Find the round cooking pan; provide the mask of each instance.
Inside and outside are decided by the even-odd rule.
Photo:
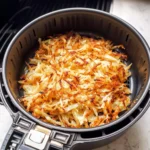
[[[92,9],[78,8],[71,8],[57,11],[44,15],[34,20],[21,29],[13,39],[9,45],[6,51],[3,62],[3,78],[6,89],[14,105],[26,116],[36,123],[46,127],[58,130],[73,132],[87,132],[107,128],[119,123],[129,116],[133,112],[134,112],[141,103],[146,95],[148,91],[150,84],[150,68],[149,70],[150,62],[150,58],[149,49],[148,45],[141,35],[130,25],[128,23],[117,17],[108,13]],[[26,57],[30,52],[31,54],[37,45],[38,38],[50,36],[50,35],[60,33],[64,33],[72,30],[88,36],[99,35],[103,37],[112,41],[116,44],[123,44],[126,49],[126,53],[128,56],[130,62],[132,62],[131,72],[132,74],[129,81],[130,88],[132,92],[131,97],[131,104],[128,110],[120,115],[119,119],[115,120],[110,123],[97,127],[84,129],[82,128],[78,129],[72,128],[66,128],[53,125],[42,121],[32,116],[33,115],[25,110],[25,109],[19,101],[20,95],[18,84],[20,73],[25,63]]]

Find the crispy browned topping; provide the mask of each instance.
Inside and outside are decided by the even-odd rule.
[[[112,51],[113,47],[110,41],[102,39],[97,39],[81,36],[76,33],[67,33],[69,34],[59,35],[55,37],[49,37],[49,39],[44,41],[39,41],[40,45],[33,58],[31,58],[25,69],[25,74],[21,77],[19,82],[24,92],[24,96],[20,100],[25,107],[27,111],[31,111],[34,116],[52,124],[65,127],[78,128],[88,128],[102,125],[118,118],[118,114],[127,108],[130,103],[130,97],[129,99],[130,90],[125,83],[130,75],[129,68],[131,67],[122,63],[120,59],[127,59],[126,55]]]

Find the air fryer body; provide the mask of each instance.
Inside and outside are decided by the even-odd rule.
[[[148,108],[150,103],[148,90],[149,88],[149,68],[150,62],[149,53],[149,49],[147,44],[143,38],[134,28],[124,21],[110,14],[95,10],[91,9],[77,8],[72,9],[66,9],[58,11],[53,12],[40,17],[34,20],[18,32],[9,45],[5,54],[3,61],[3,79],[6,90],[10,98],[9,100],[16,106],[17,110],[13,115],[14,121],[7,135],[6,140],[3,145],[2,150],[7,148],[5,143],[9,141],[11,133],[14,133],[21,136],[21,141],[17,148],[23,149],[27,148],[31,150],[34,148],[29,147],[25,144],[25,140],[29,134],[31,130],[35,130],[37,125],[44,127],[51,132],[50,139],[47,143],[45,149],[48,150],[52,144],[51,141],[58,141],[54,135],[65,136],[67,135],[69,138],[68,143],[64,144],[63,147],[65,149],[92,149],[110,143],[121,135],[143,115]],[[119,119],[115,121],[105,125],[99,127],[86,129],[82,129],[64,128],[45,123],[40,120],[35,118],[29,113],[28,113],[20,103],[18,99],[20,98],[20,93],[18,85],[18,80],[21,73],[25,65],[25,61],[29,55],[34,53],[34,51],[38,45],[38,38],[43,38],[54,34],[67,32],[72,31],[78,32],[85,35],[92,36],[98,35],[110,40],[115,44],[121,44],[125,46],[125,52],[128,56],[128,64],[132,63],[131,71],[132,75],[129,80],[130,84],[130,88],[132,92],[131,97],[132,103],[128,111],[121,115]],[[6,95],[2,95],[3,100],[9,109],[9,106],[3,97]],[[0,87],[0,92],[3,94],[1,85]],[[20,123],[25,122],[25,125]]]
[[[23,28],[14,38],[9,45],[4,58],[3,65],[3,78],[6,85],[6,89],[13,103],[26,115],[32,119],[40,124],[50,128],[53,127],[60,130],[75,131],[79,132],[84,130],[85,131],[89,131],[94,129],[85,130],[83,129],[75,130],[70,129],[57,127],[43,122],[35,118],[29,113],[23,107],[18,100],[20,95],[18,84],[18,80],[20,75],[21,70],[25,63],[26,57],[29,53],[33,53],[33,51],[38,44],[38,38],[41,38],[60,33],[64,33],[69,31],[73,31],[88,35],[90,36],[95,35],[101,36],[112,41],[115,44],[122,44],[126,47],[125,52],[128,56],[129,62],[127,63],[132,63],[131,71],[132,75],[130,78],[130,88],[132,93],[131,96],[132,103],[129,110],[121,116],[119,122],[128,115],[132,113],[141,102],[145,96],[148,90],[149,86],[149,65],[150,61],[149,58],[148,47],[146,43],[139,33],[131,26],[122,20],[118,18],[107,13],[95,10],[89,9],[78,8],[74,9],[69,9],[58,11],[45,15],[34,20]]]

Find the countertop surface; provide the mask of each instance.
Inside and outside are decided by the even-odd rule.
[[[145,0],[147,1],[141,0],[114,0],[111,9],[111,13],[115,15],[116,15],[125,20],[135,27],[144,37],[150,46],[150,0]],[[135,124],[123,135],[120,138],[113,142],[105,146],[95,149],[98,150],[150,150],[150,108],[139,121]],[[12,122],[12,120],[8,112],[5,108],[4,106],[0,106],[0,147],[9,128]]]

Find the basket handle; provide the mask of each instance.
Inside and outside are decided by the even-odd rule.
[[[23,117],[21,113],[17,113],[17,114],[7,134],[0,149],[3,150],[9,149],[12,150],[19,150],[17,149],[22,150],[20,149],[19,149],[26,136],[31,129],[31,128],[36,124],[30,121],[26,118]],[[24,150],[35,150],[32,148],[28,149],[21,149]]]
[[[20,113],[18,112],[8,132],[2,145],[1,150],[11,149],[24,150],[33,150],[37,149],[42,150],[67,150],[71,149],[77,144],[76,139],[76,134],[74,133],[68,133],[52,130],[48,129],[38,125],[27,118]],[[74,142],[75,140],[75,144]]]

